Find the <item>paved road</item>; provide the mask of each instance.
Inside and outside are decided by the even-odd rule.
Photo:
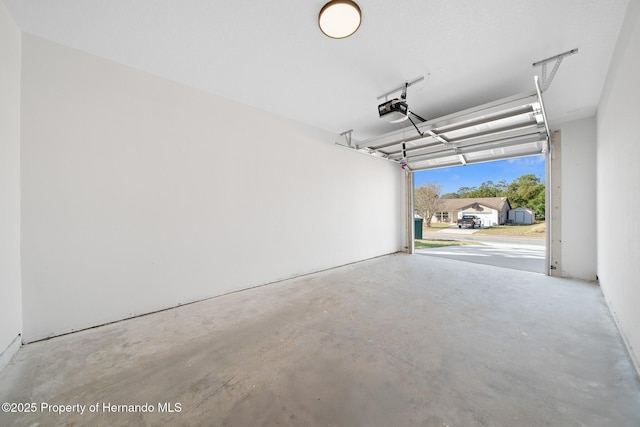
[[[475,234],[470,230],[446,229],[442,231],[422,233],[424,239],[449,239],[473,241],[481,243],[480,245],[471,245],[424,249],[416,249],[416,254],[433,257],[438,257],[515,269],[541,273],[545,273],[545,238],[532,238],[485,236]]]
[[[481,235],[477,234],[478,229],[469,229],[447,228],[440,231],[427,231],[423,232],[423,239],[450,239],[472,241],[487,243],[507,243],[529,245],[540,246],[544,247],[546,243],[544,237],[517,237],[499,236]]]

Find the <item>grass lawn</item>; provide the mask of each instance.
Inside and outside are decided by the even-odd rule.
[[[415,239],[415,249],[443,247],[450,246],[473,245],[481,245],[481,243],[470,241],[447,240],[443,239],[421,239],[423,240]]]
[[[485,229],[480,230],[475,234],[482,235],[507,236],[528,237],[538,237],[543,238],[545,235],[546,223],[542,221],[541,222],[537,222],[531,225],[513,225],[495,226]]]

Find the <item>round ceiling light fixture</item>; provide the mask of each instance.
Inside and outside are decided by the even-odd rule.
[[[325,4],[322,8],[319,14],[318,21],[319,26],[322,32],[329,37],[339,39],[349,37],[357,31],[361,22],[361,11],[359,7],[354,1],[348,0],[332,0]]]

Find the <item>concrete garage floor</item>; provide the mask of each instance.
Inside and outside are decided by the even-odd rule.
[[[344,426],[640,426],[640,385],[598,287],[592,283],[552,278],[540,274],[452,260],[400,254],[387,256],[61,337],[24,346],[0,375],[0,402],[33,402],[39,406],[34,414],[0,414],[0,425],[83,425]],[[87,404],[84,415],[42,412],[42,404]],[[154,412],[108,412],[103,405],[150,404]],[[89,405],[99,404],[97,412],[89,412]]]

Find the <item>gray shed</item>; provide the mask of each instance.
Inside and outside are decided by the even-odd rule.
[[[523,207],[516,207],[518,208],[511,209],[508,214],[509,223],[516,224],[527,224],[525,225],[533,224],[535,215],[533,210]]]

